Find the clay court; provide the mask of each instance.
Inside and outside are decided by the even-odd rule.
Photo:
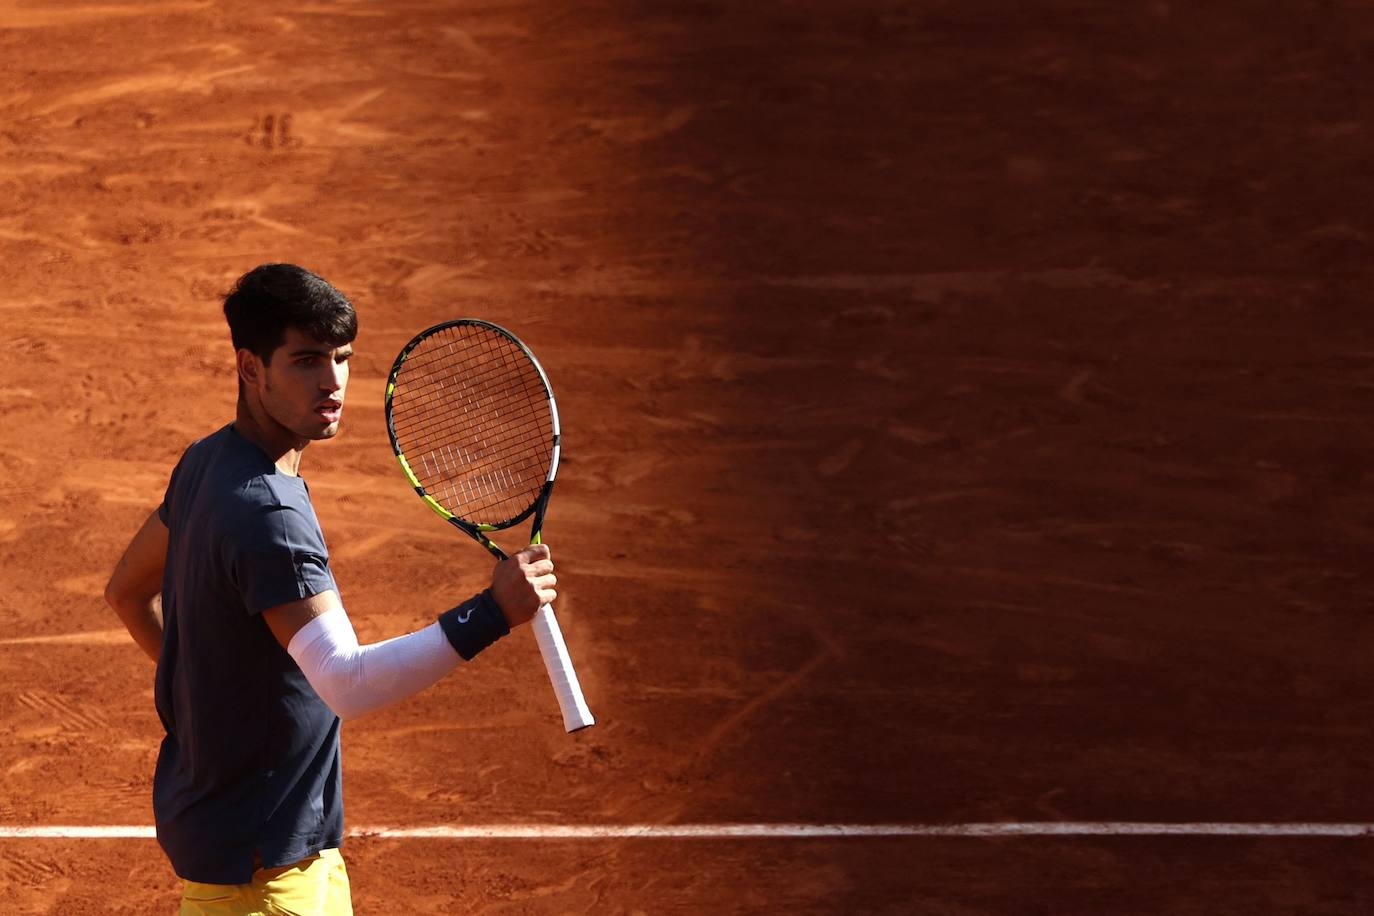
[[[340,438],[308,449],[303,462],[349,612],[365,642],[416,628],[487,581],[489,557],[415,500],[389,449],[382,412],[384,375],[404,341],[433,322],[469,314],[510,326],[540,354],[560,403],[565,452],[545,531],[559,564],[559,615],[599,724],[565,735],[530,632],[521,631],[421,696],[345,726],[347,855],[358,913],[1348,914],[1374,911],[1372,628],[1374,322],[1370,317],[1374,137],[1366,119],[1374,11],[1355,2],[1269,4],[775,2],[56,2],[0,0],[0,680],[0,911],[25,914],[172,913],[180,886],[148,831],[157,741],[152,669],[100,598],[107,576],[186,445],[232,419],[235,379],[219,302],[234,278],[261,261],[292,260],[325,275],[356,302],[361,328]],[[537,826],[534,838],[417,836],[413,832]],[[898,836],[835,836],[836,825],[906,825]],[[739,825],[797,825],[787,836],[721,836]],[[1130,824],[1183,824],[1185,835],[1130,834]],[[635,829],[606,837],[555,833],[576,826]],[[702,837],[654,836],[672,825],[703,825]]]

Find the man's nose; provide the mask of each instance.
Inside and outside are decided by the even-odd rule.
[[[326,391],[333,392],[342,389],[346,383],[347,375],[347,368],[345,363],[330,363],[328,368],[321,378],[321,388]]]

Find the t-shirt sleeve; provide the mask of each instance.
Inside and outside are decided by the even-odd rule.
[[[317,522],[312,511],[287,504],[263,504],[253,508],[223,542],[225,564],[249,614],[257,614],[271,607],[312,596],[337,587],[328,564],[328,554]]]
[[[171,505],[179,473],[181,469],[183,457],[176,465],[171,475],[162,501],[157,508],[157,515],[165,527],[171,528]]]

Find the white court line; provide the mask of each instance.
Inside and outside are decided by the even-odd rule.
[[[128,645],[133,642],[126,629],[120,628],[49,635],[41,635],[0,639],[0,645],[61,644],[65,643],[103,645]]]
[[[350,829],[349,837],[444,839],[794,839],[872,837],[1014,837],[1037,836],[1066,837],[1182,836],[1203,837],[1374,837],[1374,823],[1255,823],[1045,822],[1011,823],[990,822],[953,824],[745,824],[613,825],[508,824],[418,827],[366,827]],[[152,826],[0,826],[0,838],[59,838],[148,839],[156,836]]]

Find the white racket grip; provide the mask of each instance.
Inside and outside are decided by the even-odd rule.
[[[593,725],[595,721],[588,707],[559,626],[551,606],[546,604],[539,609],[533,620],[534,632],[562,713],[566,731],[571,732]]]

